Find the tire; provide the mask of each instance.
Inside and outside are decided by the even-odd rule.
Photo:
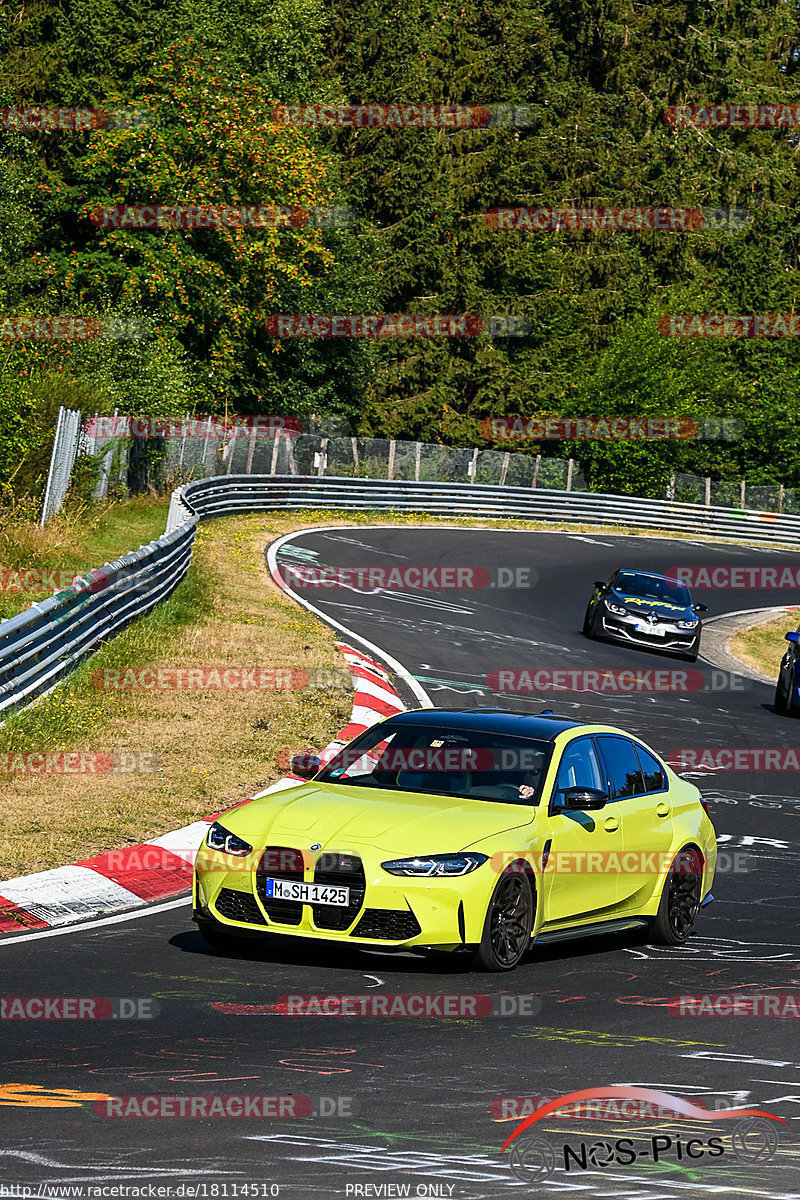
[[[496,885],[487,909],[481,942],[475,958],[475,965],[483,971],[500,972],[513,970],[522,960],[529,947],[535,914],[535,893],[528,875],[522,872],[510,870],[503,874]]]
[[[651,940],[658,944],[674,946],[684,944],[691,934],[699,911],[702,897],[703,858],[697,847],[682,847],[675,857],[665,881],[657,914],[650,926]]]
[[[583,622],[582,632],[583,636],[590,638],[592,637],[590,613],[591,615],[591,605],[588,605]]]
[[[240,935],[235,932],[229,931],[218,923],[207,919],[198,919],[197,924],[199,931],[208,943],[216,949],[230,953],[243,952],[257,948],[267,940],[266,935],[255,934],[251,935],[244,934]]]
[[[782,676],[779,676],[776,686],[775,691],[773,704],[775,711],[783,714],[787,714],[787,695],[782,686]]]

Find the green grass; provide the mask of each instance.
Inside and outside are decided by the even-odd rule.
[[[52,594],[52,587],[30,587],[31,577],[26,581],[12,574],[30,569],[34,571],[67,571],[82,574],[154,540],[163,534],[169,506],[165,499],[147,496],[113,504],[101,503],[70,508],[54,516],[44,529],[14,510],[5,514],[0,524],[0,619],[11,616]]]

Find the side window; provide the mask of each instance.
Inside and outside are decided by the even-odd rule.
[[[635,746],[642,770],[646,793],[658,792],[667,790],[667,780],[661,764],[650,752],[640,745]]]
[[[563,796],[559,796],[560,790],[580,786],[604,790],[606,785],[593,743],[591,738],[580,738],[568,744],[563,753],[556,777],[552,800],[554,809],[563,808]]]
[[[626,739],[615,735],[606,734],[597,736],[597,741],[609,778],[611,799],[624,798],[644,794],[645,788],[641,770],[635,749],[632,743]]]

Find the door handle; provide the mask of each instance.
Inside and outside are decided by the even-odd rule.
[[[608,832],[616,832],[619,828],[619,819],[612,817],[608,817],[604,823],[604,829]]]
[[[656,807],[656,813],[659,817],[664,818],[670,816],[670,808],[667,804],[661,803]]]

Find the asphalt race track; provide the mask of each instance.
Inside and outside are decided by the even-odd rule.
[[[170,1186],[161,1196],[434,1196],[475,1198],[524,1195],[637,1198],[799,1196],[800,1043],[791,1017],[681,1016],[666,1001],[677,994],[800,994],[796,916],[800,894],[800,775],[789,771],[701,771],[692,776],[708,797],[721,848],[738,869],[723,871],[686,947],[653,948],[635,934],[575,941],[535,950],[511,976],[469,973],[463,960],[389,955],[279,941],[248,956],[228,957],[209,948],[189,921],[189,903],[171,903],[141,916],[43,935],[15,935],[0,942],[2,995],[145,998],[158,1002],[152,1019],[2,1022],[0,1196],[65,1196],[70,1185],[99,1189]],[[797,748],[800,724],[772,711],[772,688],[753,683],[738,691],[701,659],[694,668],[656,654],[587,640],[579,632],[592,583],[622,564],[660,571],[677,565],[740,566],[798,565],[797,555],[668,539],[398,527],[345,529],[295,535],[279,552],[279,563],[348,566],[479,566],[519,585],[454,591],[307,589],[303,595],[327,617],[397,659],[438,707],[498,705],[535,712],[544,707],[629,729],[667,756],[678,748]],[[780,1117],[778,1151],[766,1161],[743,1161],[729,1149],[731,1121],[638,1120],[565,1119],[542,1123],[542,1138],[553,1145],[596,1146],[585,1169],[558,1170],[548,1182],[519,1182],[500,1148],[520,1118],[502,1120],[501,1098],[544,1097],[617,1085],[638,1086],[724,1106],[749,1105]],[[263,1011],[287,993],[534,994],[539,1012],[501,1017],[342,1018],[290,1017]],[[486,677],[496,670],[632,667],[698,669],[706,689],[681,694],[493,693]],[[209,1095],[307,1096],[313,1113],[299,1118],[118,1118],[101,1115],[103,1096]],[[709,616],[799,601],[797,592],[739,589],[694,592],[712,608]],[[678,1138],[722,1136],[724,1154],[678,1155]],[[638,1158],[631,1166],[613,1161],[613,1139],[632,1137]],[[657,1162],[652,1137],[662,1138]]]

